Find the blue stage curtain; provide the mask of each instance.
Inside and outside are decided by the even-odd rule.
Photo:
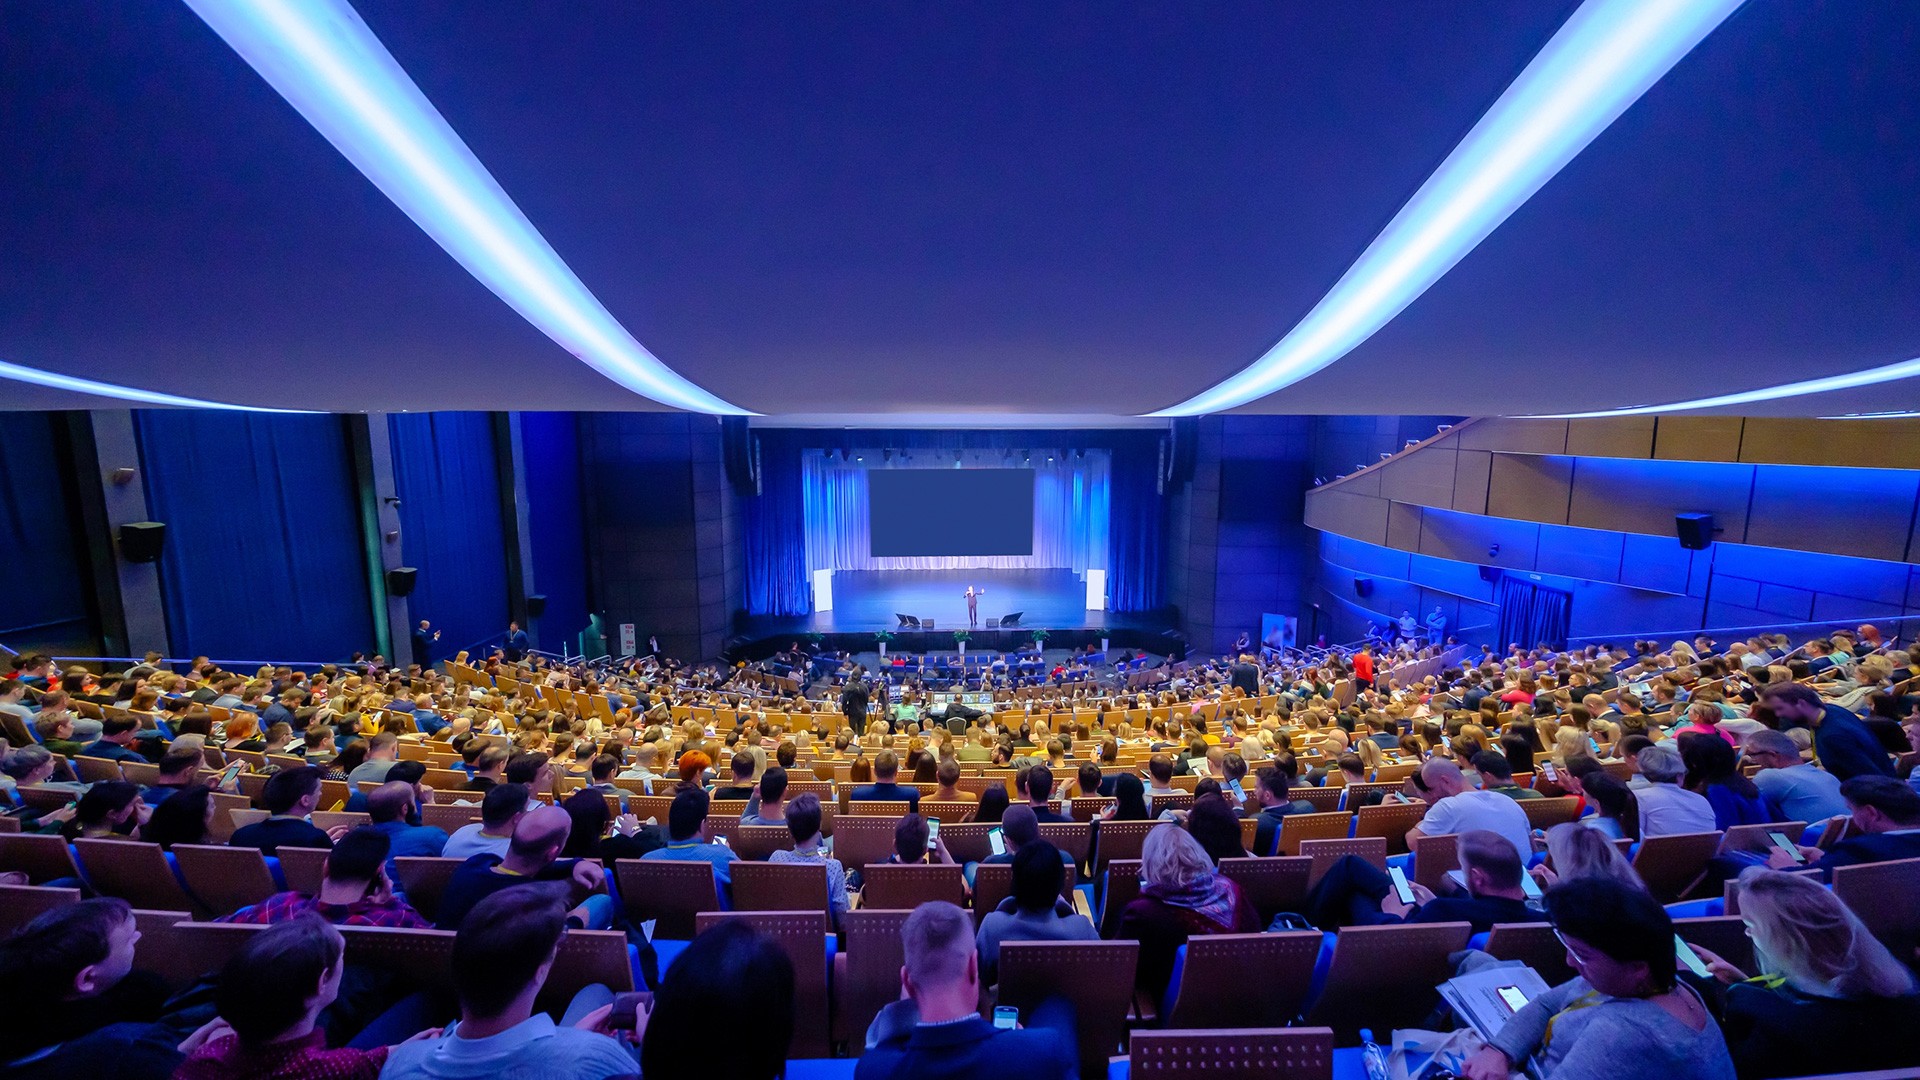
[[[778,440],[761,446],[761,495],[745,499],[745,563],[746,607],[749,614],[790,616],[811,614],[811,592],[806,555],[805,503],[799,450],[788,441]]]
[[[1498,612],[1496,643],[1503,648],[1506,643],[1518,643],[1524,650],[1541,646],[1556,649],[1565,648],[1570,625],[1571,594],[1563,591],[1544,587],[1509,576],[1502,578],[1497,596]]]
[[[588,595],[578,433],[575,413],[530,411],[519,415],[531,539],[534,592],[546,597],[546,610],[533,627],[538,648],[559,653],[564,643],[577,652],[577,635],[587,625]]]
[[[509,619],[505,545],[497,455],[490,413],[389,414],[389,426],[401,522],[403,558],[420,572],[408,604],[413,625],[426,618],[442,634],[433,651],[435,661],[449,658],[462,649],[476,650],[499,642]]]
[[[805,451],[801,463],[805,533],[805,564],[807,569],[860,570],[906,570],[1068,568],[1081,575],[1089,568],[1105,569],[1109,558],[1111,459],[1107,450],[1090,450],[1082,456],[1035,468],[1035,490],[1033,554],[1024,556],[943,556],[874,558],[870,552],[870,511],[866,464],[837,459],[819,451]]]
[[[373,616],[355,480],[343,419],[328,415],[270,415],[223,411],[137,410],[134,419],[150,512],[168,527],[160,572],[171,645],[176,656],[208,655],[224,661],[331,661],[374,648]]]
[[[0,642],[20,650],[36,650],[49,644],[72,648],[97,642],[98,630],[90,625],[87,597],[87,574],[79,554],[85,550],[68,510],[71,494],[64,491],[58,446],[61,436],[52,413],[14,412],[8,414],[4,437],[0,437],[0,567],[7,567],[5,603],[0,605]]]
[[[1110,502],[1110,556],[1108,562],[1108,607],[1113,612],[1149,612],[1166,605],[1163,542],[1163,499],[1157,484],[1158,457],[1156,445],[1129,443],[1115,448],[1111,469]]]

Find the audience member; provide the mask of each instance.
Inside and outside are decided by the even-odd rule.
[[[442,855],[448,839],[446,832],[437,827],[409,823],[416,813],[416,788],[411,784],[400,781],[389,781],[378,786],[366,798],[371,827],[387,835],[392,845],[392,857],[437,857]]]
[[[214,921],[250,924],[275,924],[312,913],[332,924],[426,929],[432,925],[397,895],[386,867],[392,843],[385,833],[366,825],[344,834],[328,855],[319,893],[310,896],[297,891],[283,891]]]
[[[1065,866],[1058,849],[1041,839],[1022,846],[1012,859],[1012,886],[1010,895],[981,919],[977,939],[982,983],[996,984],[999,944],[1008,941],[1098,940],[1100,934],[1089,919],[1078,912],[1062,895],[1066,883]]]
[[[642,1075],[652,1078],[698,1078],[722,1075],[740,1080],[774,1080],[787,1074],[787,1056],[792,1034],[796,987],[792,963],[783,949],[742,922],[728,921],[694,938],[663,977],[650,1014],[637,1027]],[[687,1035],[712,1023],[715,1017],[752,1018],[729,1029],[722,1064],[717,1064],[708,1044]]]
[[[321,797],[321,770],[308,766],[284,769],[269,776],[263,788],[262,801],[269,814],[268,819],[236,829],[229,841],[230,846],[259,848],[268,857],[276,856],[279,847],[328,848],[334,843],[331,834],[311,824],[310,817]]]
[[[819,797],[809,792],[795,797],[786,806],[784,820],[795,842],[792,850],[777,849],[768,857],[771,863],[820,863],[826,870],[830,905],[836,922],[849,906],[846,872],[841,862],[827,853],[821,833],[822,809]]]
[[[159,1030],[151,1023],[159,1015],[166,993],[159,979],[132,971],[139,934],[130,906],[120,899],[92,899],[46,911],[0,944],[0,1062],[9,1080],[68,1080],[87,1077],[112,1077],[116,1080],[164,1080],[180,1062],[179,1037]]]
[[[1312,813],[1314,807],[1304,802],[1297,802],[1289,799],[1290,781],[1285,771],[1276,766],[1259,771],[1256,783],[1255,797],[1259,805],[1253,851],[1255,855],[1270,856],[1278,854],[1281,831],[1285,818],[1290,815]]]
[[[1863,774],[1843,783],[1840,790],[1851,810],[1848,836],[1824,850],[1816,847],[1800,847],[1805,864],[1828,874],[1835,867],[1920,858],[1920,792],[1891,777]],[[1786,853],[1776,850],[1769,855],[1768,865],[1780,870],[1804,868]]]
[[[1523,859],[1531,854],[1531,827],[1525,812],[1514,800],[1502,795],[1469,787],[1459,764],[1442,759],[1432,759],[1423,764],[1415,775],[1415,785],[1427,799],[1429,807],[1422,819],[1406,833],[1410,848],[1419,837],[1463,833],[1481,830],[1492,831],[1507,839]]]
[[[1540,792],[1519,786],[1513,779],[1513,772],[1507,757],[1497,751],[1485,750],[1474,755],[1471,762],[1480,779],[1480,786],[1483,791],[1496,793],[1515,800],[1539,799],[1543,797]]]
[[[613,904],[601,890],[605,875],[599,866],[584,860],[559,860],[571,827],[571,817],[560,807],[541,807],[525,814],[517,824],[507,855],[475,854],[455,870],[442,894],[434,923],[440,929],[460,929],[476,906],[498,892],[544,882],[561,882],[572,887],[574,908],[565,913],[569,922],[584,928],[604,928],[612,924]]]
[[[1648,784],[1635,793],[1639,811],[1639,837],[1645,839],[1668,835],[1713,832],[1717,829],[1713,805],[1704,796],[1679,786],[1686,773],[1686,767],[1678,751],[1666,744],[1657,744],[1640,751],[1636,765]]]
[[[163,850],[171,850],[174,844],[206,845],[216,807],[209,787],[197,784],[176,790],[154,808],[139,834],[143,841],[159,844]]]
[[[1827,703],[1812,686],[1793,681],[1766,684],[1760,699],[1782,726],[1807,726],[1813,730],[1813,745],[1821,766],[1842,781],[1861,775],[1893,776],[1894,771],[1888,754],[1866,725],[1855,715],[1839,705]]]
[[[1782,819],[1815,824],[1849,812],[1840,790],[1841,782],[1839,777],[1801,758],[1798,746],[1785,733],[1768,729],[1748,735],[1742,747],[1746,759],[1761,767],[1751,778],[1761,795],[1773,804]]]
[[[1438,897],[1421,883],[1409,884],[1415,900],[1409,904],[1400,898],[1389,876],[1359,856],[1343,856],[1329,867],[1307,898],[1307,915],[1312,922],[1328,931],[1344,926],[1392,923],[1470,922],[1478,934],[1498,923],[1538,921],[1527,904],[1522,883],[1524,863],[1505,836],[1486,830],[1471,830],[1458,836],[1457,849],[1465,896]]]
[[[1630,862],[1606,833],[1579,822],[1563,822],[1546,831],[1547,862],[1532,868],[1531,872],[1545,889],[1560,882],[1585,877],[1609,878],[1637,888],[1645,889],[1644,883]]]
[[[1155,1000],[1161,999],[1171,975],[1175,952],[1190,936],[1259,931],[1258,914],[1234,881],[1218,873],[1201,844],[1177,825],[1167,824],[1151,829],[1143,845],[1140,895],[1123,910],[1117,936],[1141,942],[1136,983]]]
[[[1762,797],[1755,783],[1742,773],[1736,751],[1732,745],[1716,736],[1690,733],[1678,740],[1688,789],[1705,797],[1712,808],[1715,829],[1723,830],[1742,825],[1772,823],[1780,818]]]
[[[855,787],[848,797],[853,800],[866,801],[901,801],[907,803],[907,810],[912,813],[918,813],[919,793],[917,787],[897,785],[898,759],[892,750],[882,750],[873,758],[872,767],[874,783],[867,785]]]
[[[479,854],[505,855],[510,844],[514,827],[527,810],[530,795],[524,785],[499,784],[489,787],[481,801],[481,820],[459,828],[449,837],[441,853],[442,857],[466,859]]]
[[[725,902],[731,898],[731,864],[739,858],[728,846],[710,842],[707,837],[706,820],[710,801],[705,791],[697,788],[683,788],[677,792],[669,809],[668,842],[665,847],[647,853],[641,858],[648,860],[703,861],[712,864],[716,887]]]

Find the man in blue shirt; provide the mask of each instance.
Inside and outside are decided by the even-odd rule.
[[[408,819],[414,811],[416,795],[413,785],[400,781],[390,781],[373,790],[367,797],[367,809],[374,829],[388,836],[392,846],[388,867],[389,874],[394,875],[393,858],[408,856],[439,857],[449,837],[445,831],[437,827],[409,824]]]
[[[138,721],[128,717],[107,718],[103,721],[101,739],[82,751],[82,756],[101,758],[120,761],[147,762],[146,758],[131,748],[139,725]]]
[[[903,786],[896,783],[898,768],[898,757],[892,750],[882,750],[874,757],[873,768],[875,783],[857,788],[849,795],[850,800],[869,801],[902,801],[908,803],[908,813],[918,813],[919,791],[917,787]]]
[[[1889,755],[1872,733],[1855,715],[1839,706],[1826,703],[1812,687],[1794,682],[1767,685],[1762,697],[1779,721],[1786,726],[1809,726],[1813,731],[1815,752],[1822,767],[1843,782],[1855,776],[1868,775],[1894,776],[1894,772]]]
[[[503,652],[506,660],[513,663],[518,663],[523,659],[530,647],[529,637],[516,621],[510,621],[505,640]]]
[[[415,699],[412,716],[419,731],[423,734],[431,736],[449,726],[450,722],[437,714],[433,707],[433,700],[430,695],[422,694]]]
[[[708,842],[705,826],[710,800],[706,792],[697,788],[689,788],[677,792],[669,810],[668,834],[669,842],[666,847],[645,853],[642,860],[706,861],[712,864],[715,882],[723,905],[730,906],[731,900],[730,885],[731,863],[739,857],[726,845]]]

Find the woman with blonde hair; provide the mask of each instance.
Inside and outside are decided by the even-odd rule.
[[[1260,928],[1258,913],[1235,882],[1219,872],[1199,841],[1177,824],[1167,823],[1150,830],[1142,847],[1140,896],[1123,909],[1117,937],[1141,942],[1136,985],[1158,1001],[1167,988],[1178,949],[1193,935],[1257,932]]]
[[[1586,877],[1610,878],[1644,891],[1647,886],[1611,838],[1601,830],[1576,822],[1565,822],[1548,829],[1546,837],[1548,860],[1531,871],[1543,888],[1549,888],[1561,882]]]
[[[1920,995],[1916,994],[1912,975],[1834,893],[1812,878],[1753,866],[1738,879],[1739,907],[1763,974],[1753,979],[1704,947],[1694,946],[1724,988],[1723,1029],[1740,1077],[1749,1078],[1910,1068],[1920,1061],[1914,1042],[1904,1035],[1920,1023]]]

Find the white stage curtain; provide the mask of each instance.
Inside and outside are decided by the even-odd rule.
[[[1106,569],[1109,556],[1111,456],[1107,451],[1088,450],[1083,457],[1062,454],[1054,464],[1035,467],[1034,553],[1026,556],[947,556],[874,558],[870,553],[867,463],[842,461],[818,450],[807,452],[802,462],[808,570],[905,570],[1069,568],[1080,574],[1091,568]]]

